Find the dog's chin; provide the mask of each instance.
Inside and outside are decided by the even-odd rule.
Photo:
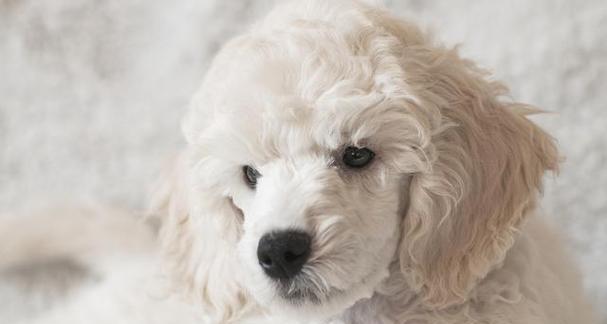
[[[266,290],[266,294],[253,294],[260,304],[266,308],[268,312],[275,316],[293,317],[302,318],[312,321],[326,319],[339,315],[345,311],[360,300],[370,298],[381,281],[387,277],[388,270],[376,272],[358,280],[350,287],[346,289],[332,288],[331,287],[320,290],[314,276],[303,274],[289,281],[276,281],[272,282],[272,289]]]

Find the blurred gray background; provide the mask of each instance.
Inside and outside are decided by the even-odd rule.
[[[143,208],[149,189],[166,160],[183,146],[178,123],[190,96],[197,87],[213,55],[226,38],[240,31],[271,7],[271,1],[203,0],[162,1],[158,0],[0,0],[0,212],[55,201],[95,200],[129,208]],[[607,2],[603,0],[572,1],[566,0],[515,0],[507,1],[461,0],[392,0],[385,3],[397,14],[417,21],[449,45],[462,44],[462,53],[495,72],[497,78],[509,84],[515,99],[533,104],[555,113],[533,118],[557,137],[565,160],[560,177],[547,179],[543,209],[563,228],[570,239],[570,246],[581,265],[586,286],[607,324],[607,186]]]

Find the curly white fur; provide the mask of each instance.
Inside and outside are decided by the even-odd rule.
[[[229,42],[216,58],[182,125],[188,146],[157,195],[154,212],[162,217],[161,237],[164,263],[178,291],[212,323],[592,323],[591,313],[583,298],[572,263],[562,254],[558,237],[538,218],[536,205],[544,171],[557,171],[558,155],[552,138],[525,117],[536,109],[508,100],[506,89],[469,61],[459,57],[456,49],[442,47],[416,28],[381,9],[356,1],[302,1],[280,6],[247,33]],[[286,288],[305,296],[295,304],[281,295],[275,282],[266,276],[257,262],[256,249],[260,237],[271,230],[297,228],[313,234],[312,254],[301,275]],[[351,145],[371,147],[378,155],[370,166],[357,172],[338,165],[343,148]],[[242,165],[254,165],[262,175],[255,191],[247,187],[241,175]]]
[[[512,266],[515,249],[529,254],[538,239],[519,229],[533,213],[544,170],[557,170],[557,153],[551,138],[524,117],[534,109],[502,98],[506,90],[498,83],[486,80],[486,74],[448,48],[438,46],[416,28],[380,10],[348,1],[307,1],[278,8],[246,34],[230,42],[217,57],[183,125],[190,146],[185,157],[187,197],[176,197],[188,206],[179,207],[180,213],[171,213],[163,237],[177,274],[196,300],[208,306],[208,311],[227,322],[261,313],[285,313],[292,318],[337,316],[363,323],[385,317],[387,322],[406,323],[413,319],[454,323],[470,320],[495,322],[550,322],[579,320],[582,307],[570,314],[562,307],[581,299],[560,293],[565,283],[554,265],[539,262],[535,268],[522,261],[520,269]],[[258,265],[254,249],[264,232],[293,227],[313,232],[315,239],[312,259],[304,268],[309,293],[322,302],[293,306],[281,299]],[[379,159],[370,169],[355,173],[330,166],[342,146],[363,144],[378,152]],[[239,177],[241,165],[256,165],[263,175],[256,193],[248,189]],[[545,278],[549,271],[554,282]]]

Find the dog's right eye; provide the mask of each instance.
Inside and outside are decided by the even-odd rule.
[[[257,180],[261,175],[256,169],[248,165],[244,165],[242,169],[245,182],[251,189],[255,189],[255,188],[257,184]]]
[[[361,168],[367,166],[373,159],[376,153],[367,148],[361,148],[350,146],[345,149],[342,157],[343,163],[347,166],[351,168]]]

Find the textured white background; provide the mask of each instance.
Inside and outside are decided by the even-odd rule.
[[[146,193],[166,158],[183,146],[179,131],[179,121],[190,94],[195,90],[213,54],[226,38],[243,29],[253,19],[264,13],[271,1],[238,0],[184,0],[180,1],[140,0],[97,1],[93,0],[0,0],[0,211],[46,202],[92,199],[132,208],[141,208],[145,203]],[[507,1],[457,0],[446,1],[388,0],[386,4],[398,14],[418,21],[449,44],[463,43],[462,52],[493,71],[512,88],[513,97],[554,112],[535,119],[556,136],[566,159],[560,177],[547,180],[544,209],[566,232],[583,271],[586,286],[607,322],[607,277],[607,2],[603,0],[572,1],[564,0],[515,0]]]

